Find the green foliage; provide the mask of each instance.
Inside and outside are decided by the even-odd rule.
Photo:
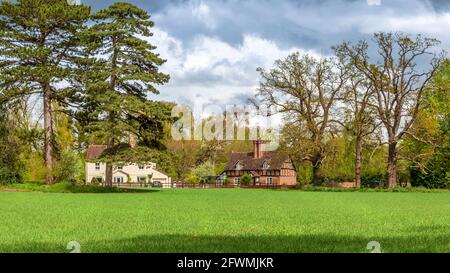
[[[423,187],[435,189],[444,188],[450,188],[450,145],[440,149],[427,164],[425,171],[412,167],[411,173],[412,181],[412,185],[418,187],[422,186]]]
[[[160,139],[163,132],[163,120],[161,116],[167,117],[167,107],[161,107],[162,103],[148,101],[147,96],[151,93],[159,94],[156,86],[168,82],[169,76],[159,72],[157,68],[166,62],[153,52],[156,47],[149,43],[147,39],[152,36],[150,29],[154,25],[147,12],[131,4],[119,2],[92,15],[93,24],[84,35],[87,41],[87,54],[96,57],[97,63],[90,64],[97,71],[96,77],[84,76],[87,94],[85,101],[84,117],[90,119],[88,126],[90,131],[105,139],[112,138],[120,139],[133,133],[141,136],[141,140],[148,146],[155,145],[153,134],[158,136],[156,140]],[[90,73],[91,69],[87,69],[86,73]]]
[[[196,184],[200,183],[200,177],[197,177],[199,176],[193,174],[189,174],[186,179],[186,181],[192,184]]]
[[[45,156],[48,177],[46,182],[53,183],[52,172],[52,165],[57,147],[54,127],[55,121],[52,106],[57,102],[64,106],[65,110],[75,99],[70,87],[62,83],[73,81],[73,77],[76,73],[75,65],[82,56],[79,49],[80,41],[79,32],[84,29],[90,14],[90,8],[84,5],[71,5],[65,0],[18,0],[14,2],[6,1],[0,1],[0,104],[12,105],[27,98],[31,95],[37,94],[43,99],[44,125],[46,136],[43,140],[46,151]]]
[[[45,162],[41,153],[33,151],[34,152],[25,153],[21,153],[20,158],[24,165],[24,171],[23,175],[24,181],[37,181],[44,182],[46,177],[47,171],[46,172]]]
[[[250,174],[247,173],[245,174],[240,177],[240,181],[242,185],[248,185],[252,184],[253,178]]]
[[[364,188],[380,188],[384,186],[386,179],[386,175],[383,173],[364,173],[361,178],[361,187]]]
[[[412,129],[415,137],[410,137],[405,143],[407,156],[412,159],[412,163],[409,168],[411,177],[411,184],[414,186],[420,186],[430,188],[450,188],[450,183],[449,179],[450,173],[450,74],[450,61],[446,59],[433,79],[432,83],[425,94],[425,103],[419,114],[419,117]]]
[[[215,166],[209,161],[202,164],[191,170],[190,176],[188,176],[188,179],[193,179],[194,182],[196,178],[199,182],[208,182],[207,179],[208,177],[216,175],[214,170]]]
[[[319,175],[322,181],[348,182],[353,181],[354,175],[354,163],[355,159],[353,141],[348,135],[343,134],[343,135],[335,138],[328,141],[328,157],[324,159],[319,171]]]
[[[65,149],[61,154],[59,159],[55,167],[54,173],[56,178],[56,182],[60,182],[64,181],[73,183],[82,181],[84,180],[83,176],[84,172],[84,166],[79,155],[74,151],[70,149]]]
[[[0,105],[0,184],[18,183],[23,181],[23,164],[20,159],[20,154],[21,150],[18,139],[15,134],[15,130],[10,121],[7,115],[5,110]]]

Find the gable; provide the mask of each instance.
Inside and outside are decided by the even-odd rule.
[[[232,153],[230,157],[226,170],[237,170],[237,165],[240,164],[242,170],[279,170],[283,168],[285,162],[292,162],[289,157],[280,153],[276,151],[272,151],[268,152],[264,152],[262,157],[257,159],[253,158],[253,152],[247,153]]]

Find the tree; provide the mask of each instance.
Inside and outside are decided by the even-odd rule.
[[[432,49],[440,43],[436,39],[426,38],[419,35],[414,38],[401,33],[376,33],[373,38],[378,50],[377,62],[373,62],[369,56],[369,43],[364,40],[353,46],[346,42],[337,48],[340,53],[348,57],[354,68],[363,73],[372,86],[375,92],[377,113],[387,133],[388,155],[388,181],[387,185],[391,188],[397,186],[397,174],[398,144],[409,131],[417,117],[423,98],[423,94],[427,85],[435,73],[442,59],[442,55],[438,55]],[[424,61],[428,63],[428,68],[424,69]],[[417,64],[420,60],[421,65]]]
[[[411,163],[411,173],[412,185],[417,186],[424,186],[430,188],[446,188],[450,187],[450,60],[446,59],[443,63],[433,78],[431,84],[424,94],[424,102],[419,112],[418,117],[411,129],[412,133],[407,135],[405,140],[402,146],[403,150],[401,155],[406,157]]]
[[[343,122],[339,120],[337,122],[341,124],[346,130],[352,134],[355,148],[354,151],[355,158],[354,169],[354,175],[355,187],[361,187],[362,163],[363,157],[363,144],[365,139],[374,133],[378,126],[375,114],[375,109],[372,107],[374,98],[374,91],[371,85],[360,72],[352,70],[346,87],[347,91],[343,103],[344,113]]]
[[[55,136],[52,103],[65,98],[60,97],[65,88],[61,85],[66,78],[70,77],[73,71],[73,62],[79,55],[78,49],[79,41],[77,34],[83,27],[90,14],[90,8],[84,5],[71,5],[65,0],[19,0],[14,3],[4,1],[0,2],[0,81],[3,91],[0,97],[0,103],[10,103],[31,94],[37,94],[42,97],[43,103],[44,131],[44,154],[47,171],[46,183],[53,183],[54,147],[54,140]]]
[[[106,77],[102,83],[94,83],[88,90],[93,91],[87,95],[87,102],[97,106],[97,120],[96,125],[99,131],[105,132],[108,149],[112,149],[120,139],[130,134],[130,118],[138,119],[146,116],[147,98],[148,93],[159,94],[155,86],[168,82],[169,76],[158,71],[158,67],[162,65],[165,61],[152,51],[157,48],[148,42],[148,38],[152,36],[150,29],[154,25],[146,11],[128,3],[118,2],[105,9],[95,13],[92,17],[94,24],[90,29],[88,35],[90,39],[88,48],[90,56],[96,56]],[[109,187],[112,185],[112,165],[107,163],[105,185]],[[107,82],[105,89],[98,87],[104,87]]]
[[[189,177],[197,177],[199,181],[206,181],[205,179],[211,176],[215,176],[214,167],[214,165],[210,162],[206,162],[192,169]]]
[[[15,127],[8,115],[8,111],[1,105],[0,106],[0,174],[0,184],[18,183],[22,181],[23,177],[22,175],[23,165],[19,158],[20,152],[20,148],[19,141],[16,135],[15,131]]]
[[[275,61],[275,67],[269,71],[258,68],[262,78],[257,96],[269,107],[276,107],[279,112],[286,114],[287,123],[285,133],[292,132],[289,145],[293,147],[300,143],[307,143],[301,152],[303,160],[311,161],[313,170],[313,184],[320,184],[318,173],[321,163],[325,159],[327,150],[327,141],[333,136],[333,108],[336,102],[341,96],[344,90],[347,74],[346,67],[342,66],[336,58],[326,58],[316,59],[307,55],[301,57],[297,52],[282,60]]]

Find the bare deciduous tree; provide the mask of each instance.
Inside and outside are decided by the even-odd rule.
[[[344,98],[342,107],[343,117],[335,122],[341,124],[346,130],[352,134],[355,150],[355,171],[354,175],[355,183],[355,187],[361,187],[361,180],[363,153],[363,145],[367,138],[374,134],[374,133],[380,125],[376,118],[374,106],[372,108],[375,93],[369,81],[367,81],[363,75],[357,71],[352,71],[346,86],[346,93]]]
[[[280,113],[284,113],[289,120],[288,123],[293,124],[297,127],[302,128],[303,135],[296,135],[309,144],[310,149],[306,149],[302,159],[311,162],[313,167],[313,183],[318,184],[319,182],[318,170],[325,157],[326,145],[326,140],[331,137],[331,121],[333,118],[333,108],[336,100],[340,98],[344,91],[347,74],[346,68],[335,58],[325,58],[317,59],[307,55],[301,56],[297,53],[289,55],[286,59],[276,61],[274,68],[269,71],[260,68],[258,69],[262,78],[257,97],[265,104],[270,107],[276,107]]]
[[[352,65],[366,77],[374,89],[376,100],[374,106],[377,110],[378,117],[381,121],[386,131],[388,143],[388,187],[392,188],[397,185],[397,172],[398,144],[409,130],[416,119],[423,97],[424,90],[438,68],[443,56],[432,49],[440,43],[437,39],[426,38],[419,35],[414,38],[401,33],[376,33],[373,38],[377,48],[377,61],[373,62],[369,55],[369,43],[364,40],[353,46],[345,42],[336,49],[339,53],[348,57]]]

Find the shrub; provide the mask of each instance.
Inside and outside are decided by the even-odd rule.
[[[200,178],[197,176],[193,174],[189,174],[187,178],[186,177],[187,182],[191,183],[192,184],[196,184],[200,183]]]
[[[223,180],[223,184],[225,185],[229,185],[230,183],[230,179],[231,178],[227,177]]]
[[[60,158],[56,165],[54,173],[57,182],[61,182],[64,181],[73,183],[80,182],[80,177],[82,173],[84,168],[79,155],[75,152],[69,149],[66,149],[61,153]]]
[[[361,187],[366,188],[378,188],[383,187],[384,183],[385,183],[386,177],[383,173],[373,173],[371,174],[363,174],[361,178]]]
[[[240,177],[241,184],[246,185],[250,185],[253,179],[253,177],[249,174],[245,174]]]
[[[0,106],[0,184],[6,184],[22,182],[23,178],[22,171],[24,168],[19,156],[20,154],[20,147],[18,139],[14,135],[14,127],[9,121],[8,117],[4,111],[3,106]]]
[[[427,171],[423,172],[416,168],[411,168],[410,175],[411,173],[411,182],[412,186],[418,187],[420,186],[432,189],[439,189],[450,188],[450,147],[445,147],[430,160],[427,165]]]

